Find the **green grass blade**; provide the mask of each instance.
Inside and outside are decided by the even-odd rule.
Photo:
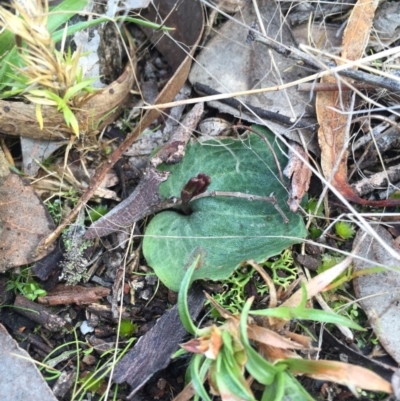
[[[91,78],[83,81],[69,88],[65,94],[64,98],[63,98],[65,102],[67,102],[78,93],[84,89],[91,86],[97,79],[98,78]]]
[[[79,22],[68,27],[67,31],[67,35],[72,35],[80,31],[97,25],[103,23],[111,21],[111,19],[106,17],[100,17],[92,20]],[[116,21],[129,22],[154,29],[159,29],[163,31],[167,31],[174,30],[174,28],[165,27],[158,24],[147,21],[141,19],[129,17],[125,17],[121,16],[115,18]],[[52,36],[54,41],[57,43],[61,40],[63,35],[64,29],[61,29],[54,32]]]
[[[68,126],[71,127],[74,133],[78,138],[80,133],[79,128],[79,124],[74,114],[68,106],[66,106],[62,108],[64,119]]]
[[[283,379],[284,383],[284,400],[297,401],[315,401],[314,399],[305,389],[299,382],[290,372],[287,371],[283,373],[284,375]]]
[[[82,11],[88,3],[88,0],[65,0],[53,8],[52,7],[49,13],[48,22],[47,26],[50,33],[54,32],[58,28],[69,20],[75,15]]]
[[[123,19],[124,21],[129,22],[135,23],[135,24],[143,26],[157,30],[168,31],[172,31],[176,29],[164,26],[141,19],[129,17],[119,17],[121,18],[117,18],[117,20]]]
[[[1,57],[0,78],[0,91],[4,91],[2,90],[6,87],[11,85],[9,84],[14,81],[12,79],[9,75],[13,70],[12,65],[18,65],[19,55],[16,46],[6,53],[2,59]],[[7,32],[6,30],[0,37],[0,48],[2,43],[3,34]]]
[[[0,56],[6,55],[7,51],[10,51],[13,47],[15,45],[15,41],[14,36],[10,31],[6,30],[5,30],[1,33],[0,38]],[[1,61],[4,62],[4,60],[2,57]]]
[[[224,352],[222,355],[222,359],[218,373],[214,377],[216,383],[221,394],[233,394],[237,398],[248,401],[256,401],[247,383],[244,378],[242,373],[239,367],[236,363],[232,364],[232,355]]]
[[[285,307],[280,307],[261,310],[253,311],[252,310],[251,314],[264,316],[275,317],[285,319],[293,319],[308,320],[315,321],[323,323],[331,323],[345,326],[362,331],[366,330],[360,326],[349,319],[343,316],[321,310],[312,309],[295,307]]]
[[[262,396],[261,401],[281,401],[284,395],[285,381],[284,383],[285,373],[283,372],[278,372],[274,381],[271,385],[265,387],[265,389]]]
[[[211,400],[203,384],[205,376],[207,372],[212,361],[208,359],[204,359],[203,355],[199,354],[193,356],[190,366],[190,373],[193,386],[197,395],[201,397],[205,401],[211,401]]]
[[[178,309],[180,318],[183,325],[188,332],[194,335],[197,329],[191,318],[187,301],[188,294],[189,288],[192,282],[192,278],[197,266],[200,259],[200,255],[198,255],[190,266],[187,270],[180,287],[178,297]]]
[[[251,300],[248,300],[243,308],[241,315],[240,323],[241,339],[244,346],[247,357],[246,368],[249,373],[260,383],[266,385],[271,385],[275,379],[275,375],[277,374],[278,370],[277,368],[267,361],[252,348],[248,339],[247,334],[247,320],[251,305]]]

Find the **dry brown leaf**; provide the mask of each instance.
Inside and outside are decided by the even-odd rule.
[[[300,362],[298,360],[294,361],[294,365],[298,364],[299,370],[297,373],[311,377],[318,380],[325,380],[349,386],[351,388],[359,387],[366,390],[373,391],[381,391],[391,394],[393,391],[390,383],[375,373],[368,369],[362,367],[341,362],[320,360],[318,361],[307,361],[303,360]],[[309,371],[304,374],[304,368],[308,367]],[[296,371],[293,366],[292,369],[296,375]]]
[[[307,294],[307,299],[310,299],[319,293],[348,268],[353,260],[353,256],[348,256],[342,261],[336,265],[312,278],[311,280],[305,283],[305,287]],[[302,300],[303,292],[302,288],[300,288],[288,299],[280,306],[291,307],[295,307],[300,305]]]
[[[387,206],[400,203],[392,200],[379,201],[368,201],[357,196],[347,181],[348,137],[347,124],[349,116],[332,109],[339,109],[345,112],[351,111],[351,91],[333,92],[317,92],[316,105],[317,118],[320,125],[318,136],[321,152],[321,166],[326,179],[332,179],[331,184],[348,200],[361,204],[379,206]],[[348,60],[357,60],[361,58],[368,41],[375,11],[379,2],[378,0],[358,0],[351,13],[342,41],[342,57]],[[333,75],[321,78],[321,83],[336,84],[336,79]]]
[[[249,339],[265,344],[267,344],[272,347],[280,348],[285,349],[301,349],[310,348],[305,346],[294,341],[292,341],[269,329],[253,324],[249,324],[247,331]]]
[[[54,223],[41,200],[30,186],[25,184],[19,176],[9,171],[7,162],[3,153],[0,148],[0,272],[4,272],[13,267],[30,263],[43,257],[44,253],[34,256],[33,254],[39,242],[49,234],[54,228]],[[46,253],[53,249],[49,248]]]

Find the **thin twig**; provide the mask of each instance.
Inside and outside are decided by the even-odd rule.
[[[281,183],[284,184],[285,181],[283,175],[281,166],[276,154],[272,146],[266,136],[261,134],[257,131],[247,126],[239,124],[237,124],[229,128],[234,129],[244,129],[255,134],[256,135],[265,142],[269,149],[274,159],[278,172]]]
[[[304,52],[296,48],[285,46],[268,38],[262,37],[258,31],[255,40],[256,41],[264,44],[278,53],[299,62],[304,63],[306,66],[315,70],[321,70],[321,65],[316,59]],[[337,71],[338,74],[372,86],[376,88],[383,88],[392,91],[400,91],[400,81],[386,77],[381,77],[358,70],[348,69]],[[337,58],[332,55],[327,54],[328,57]]]
[[[245,199],[249,201],[261,201],[271,203],[275,208],[281,216],[285,224],[289,223],[289,220],[279,206],[276,197],[272,195],[268,197],[249,194],[239,192],[221,191],[207,191],[193,198],[192,198],[191,202],[195,200],[207,197],[231,197],[236,198]],[[180,200],[179,199],[175,204],[170,207],[180,204]]]
[[[219,99],[220,102],[239,110],[243,109],[247,109],[257,114],[260,118],[277,122],[291,127],[292,128],[296,128],[317,129],[317,124],[315,119],[310,119],[310,122],[299,120],[293,119],[289,117],[282,114],[273,112],[263,109],[259,107],[252,106],[247,103],[238,100],[233,98],[228,98],[224,99]],[[194,85],[196,92],[207,95],[221,95],[221,93],[217,91],[206,85],[196,82]]]
[[[324,91],[322,92],[331,91],[348,91],[353,89],[341,83],[318,83],[305,83],[298,85],[297,90],[299,92],[319,92]],[[357,89],[364,90],[368,90],[375,89],[375,86],[367,84],[353,84],[351,85]]]
[[[365,75],[360,71],[355,71],[347,70],[356,66],[359,68],[369,69],[365,64],[373,61],[379,58],[387,57],[399,52],[400,47],[396,47],[363,58],[359,60],[351,61],[345,60],[345,63],[331,68],[326,67],[309,76],[281,85],[277,85],[270,87],[253,89],[214,95],[177,101],[145,106],[140,108],[144,110],[163,109],[183,105],[193,104],[201,102],[208,102],[237,97],[278,91],[299,85],[299,84],[312,81],[331,74],[338,74],[376,86],[394,91],[395,86],[400,89],[400,81],[389,76],[385,76],[385,78],[379,77],[373,74],[364,73]],[[383,75],[386,73],[371,69],[369,70]]]
[[[204,198],[211,197],[229,197],[243,199],[250,201],[260,201],[270,203],[273,205],[281,216],[285,224],[286,224],[290,221],[279,206],[276,198],[274,195],[268,196],[270,197],[243,193],[242,192],[220,191],[207,191],[194,197],[190,201],[190,203],[197,200]],[[158,208],[152,208],[152,214],[166,209],[176,208],[182,205],[182,200],[179,198],[173,197],[159,204]]]

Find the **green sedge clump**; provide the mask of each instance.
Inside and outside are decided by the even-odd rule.
[[[335,224],[335,229],[336,235],[345,240],[351,239],[355,234],[355,230],[352,224],[351,224],[347,222],[340,221]]]

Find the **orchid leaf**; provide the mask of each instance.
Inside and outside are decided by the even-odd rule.
[[[172,172],[169,179],[160,185],[159,191],[162,198],[180,197],[182,189],[189,180],[202,172],[212,179],[208,191],[229,191],[268,197],[273,193],[290,223],[285,222],[273,205],[267,202],[233,197],[207,197],[190,202],[191,214],[186,216],[176,211],[164,211],[155,216],[147,227],[143,244],[144,257],[164,284],[172,290],[178,290],[185,274],[184,266],[190,266],[195,254],[201,254],[200,265],[194,273],[193,279],[224,280],[244,261],[251,259],[261,263],[271,256],[276,255],[293,244],[301,242],[307,233],[302,217],[291,212],[287,206],[288,194],[286,187],[287,183],[280,181],[278,168],[271,152],[265,141],[254,133],[243,139],[220,139],[187,145],[186,153],[181,163],[172,166],[160,165],[160,170]],[[283,144],[279,142],[270,131],[262,127],[257,127],[258,131],[268,139],[283,170],[287,160]]]

